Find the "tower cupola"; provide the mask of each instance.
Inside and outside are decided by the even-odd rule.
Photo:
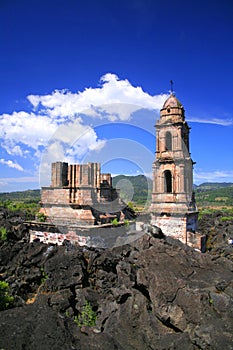
[[[160,112],[160,124],[166,123],[170,123],[183,122],[185,119],[185,112],[183,107],[181,103],[176,97],[174,94],[175,93],[172,93],[165,102]]]

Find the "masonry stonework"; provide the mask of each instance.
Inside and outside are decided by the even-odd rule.
[[[111,174],[100,174],[100,163],[74,164],[70,164],[63,162],[56,162],[51,164],[51,187],[42,187],[41,194],[41,207],[40,212],[45,214],[47,221],[57,224],[90,225],[96,224],[99,221],[104,222],[106,217],[108,221],[115,217],[123,219],[124,215],[121,211],[121,204],[116,190],[112,186],[112,181]]]
[[[194,163],[191,158],[189,140],[190,128],[185,120],[185,112],[183,107],[179,100],[172,93],[164,104],[160,112],[160,118],[156,123],[156,145],[155,160],[153,164],[153,181],[152,200],[150,210],[152,217],[152,223],[161,228],[164,234],[171,236],[180,240],[184,243],[194,247],[200,249],[203,239],[197,231],[198,225],[198,216],[193,189],[193,167]]]

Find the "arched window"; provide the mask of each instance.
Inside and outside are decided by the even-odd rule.
[[[166,150],[170,151],[171,149],[172,151],[172,136],[170,132],[166,132],[165,138],[165,142]]]
[[[164,192],[168,193],[172,193],[172,176],[170,171],[168,170],[167,169],[164,173]]]

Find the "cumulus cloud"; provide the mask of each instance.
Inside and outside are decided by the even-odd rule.
[[[48,95],[29,95],[27,98],[31,103],[34,110],[29,113],[24,111],[14,112],[11,114],[2,114],[0,117],[0,137],[2,140],[2,146],[10,155],[25,156],[32,150],[35,152],[33,156],[40,156],[39,148],[46,146],[48,141],[56,131],[60,125],[71,122],[75,122],[76,128],[79,123],[82,136],[85,127],[82,123],[82,119],[77,115],[85,110],[85,114],[91,117],[113,121],[118,120],[127,120],[134,111],[143,107],[156,109],[160,109],[167,95],[158,95],[152,96],[143,91],[141,87],[133,87],[128,80],[120,80],[116,75],[108,73],[101,78],[99,87],[95,88],[88,88],[81,92],[73,93],[67,90],[56,90]],[[97,145],[93,144],[93,148],[98,149],[101,143],[95,139]],[[67,134],[64,129],[63,138],[72,133],[71,128]]]
[[[11,161],[13,160],[6,160],[2,158],[1,160],[0,158],[0,163],[5,165],[11,168],[13,168],[20,171],[23,171],[23,168],[16,162]]]
[[[47,145],[45,153],[48,162],[52,162],[62,160],[71,163],[79,162],[84,154],[90,151],[97,151],[101,149],[105,145],[105,141],[99,139],[96,133],[93,128],[88,125],[83,124],[82,120],[78,118],[73,122],[69,122],[65,124],[59,126]],[[45,156],[42,158],[45,159]]]
[[[0,137],[3,141],[2,145],[6,150],[9,154],[13,154],[22,155],[23,153],[22,147],[20,147],[20,144],[33,149],[37,150],[39,146],[45,146],[49,139],[53,134],[57,128],[57,124],[48,117],[50,116],[42,115],[37,115],[33,113],[29,113],[23,111],[19,112],[15,112],[12,114],[4,114],[0,116]]]
[[[140,108],[160,109],[163,103],[168,96],[167,94],[161,94],[153,96],[143,91],[141,87],[135,87],[126,79],[121,81],[115,74],[107,73],[100,80],[100,86],[96,88],[87,88],[81,92],[73,93],[67,90],[55,90],[51,95],[30,95],[27,97],[35,109],[40,109],[45,112],[53,118],[70,116],[71,117],[76,115],[76,114],[89,109],[89,115],[93,117],[101,116],[98,110],[95,109],[96,107],[107,104],[109,105],[118,103],[123,104],[136,105]],[[119,119],[126,120],[125,110],[121,115],[121,110],[113,110]],[[126,115],[130,118],[130,112]]]
[[[55,133],[51,139],[46,150],[46,157],[49,157],[50,161],[54,161],[63,160],[69,162],[74,162],[80,161],[83,155],[90,151],[97,151],[101,149],[105,144],[105,140],[99,140],[96,133],[93,128],[87,125],[84,125],[79,119],[74,122],[65,124],[60,126]]]
[[[133,112],[142,108],[159,111],[169,94],[163,94],[151,95],[146,92],[139,86],[133,86],[127,79],[121,80],[116,74],[108,73],[101,77],[99,87],[95,88],[90,87],[81,92],[79,91],[74,93],[66,89],[56,90],[50,94],[46,95],[30,95],[27,97],[35,111],[44,113],[57,121],[57,117],[62,122],[66,121],[68,116],[70,121],[79,114],[83,112],[87,115],[93,118],[106,119],[113,121],[120,120],[124,121],[129,120]],[[227,119],[213,118],[205,119],[194,117],[188,117],[187,120],[192,122],[216,124],[226,126],[233,125],[233,119]]]
[[[96,121],[118,121],[116,120],[128,121],[136,110],[143,108],[149,108],[155,110],[159,110],[167,97],[166,93],[152,96],[144,91],[141,87],[132,85],[127,79],[123,80],[119,79],[115,74],[107,73],[100,80],[99,86],[95,88],[90,87],[82,91],[73,92],[66,90],[56,90],[47,95],[32,95],[26,96],[32,106],[32,112],[21,111],[10,114],[3,113],[0,117],[0,133],[1,145],[8,155],[19,157],[27,157],[35,162],[34,166],[38,166],[41,157],[44,150],[58,160],[57,157],[64,156],[71,160],[79,159],[86,152],[93,151],[97,152],[105,146],[105,140],[98,139],[97,135],[93,127],[85,118],[91,118]],[[7,165],[21,170],[19,165],[14,163]]]
[[[45,150],[41,159],[40,170],[40,182],[41,186],[48,186],[50,182],[50,176],[51,164],[52,162],[61,161],[67,162],[71,164],[81,162],[84,155],[88,154],[93,151],[98,152],[105,146],[105,140],[99,140],[96,133],[91,127],[74,122],[62,125],[53,136]]]
[[[21,111],[10,114],[3,113],[0,117],[0,132],[1,146],[8,155],[18,157],[26,157],[34,161],[34,167],[38,167],[43,152],[45,151],[43,158],[49,161],[66,160],[75,162],[82,158],[82,156],[91,151],[98,152],[106,147],[106,141],[98,138],[93,125],[118,121],[130,122],[133,117],[145,130],[147,121],[153,127],[152,120],[162,107],[164,102],[169,94],[161,94],[151,95],[143,90],[141,86],[134,86],[126,79],[119,79],[117,75],[111,73],[107,73],[100,79],[99,86],[94,88],[90,87],[82,91],[72,92],[66,89],[60,90],[55,90],[51,93],[46,95],[40,95],[32,94],[26,97],[31,104],[32,112]],[[193,122],[212,123],[227,126],[233,125],[233,120],[209,119],[204,119],[191,117],[186,119]],[[16,169],[22,171],[22,167],[16,162],[2,159],[0,163]],[[153,112],[148,118],[148,111]],[[6,158],[4,154],[2,157]]]
[[[21,156],[21,158],[24,154],[24,150],[19,146],[21,145],[15,145],[15,142],[11,140],[5,139],[3,144],[2,144],[9,155],[17,156]]]

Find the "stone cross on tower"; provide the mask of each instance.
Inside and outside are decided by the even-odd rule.
[[[171,91],[170,89],[172,96],[173,94],[173,88],[174,82],[171,80],[170,79]]]
[[[185,112],[183,107],[171,90],[171,94],[164,104],[160,112],[160,118],[156,123],[156,145],[155,160],[153,164],[153,183],[152,200],[150,209],[152,216],[152,224],[161,228],[164,234],[172,236],[187,244],[192,240],[200,248],[201,244],[200,239],[200,235],[196,233],[198,220],[198,213],[193,192],[193,162],[190,155],[189,142],[189,135],[190,129],[185,119]]]

